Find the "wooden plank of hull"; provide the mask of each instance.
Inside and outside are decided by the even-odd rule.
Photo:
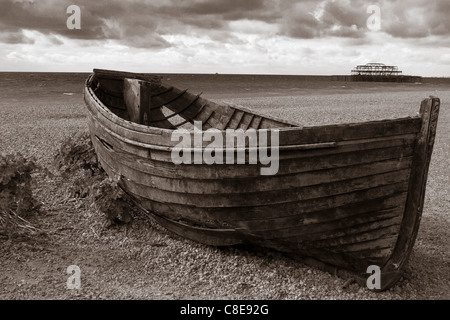
[[[381,265],[387,261],[393,250],[396,239],[396,235],[387,235],[386,237],[371,241],[358,243],[359,239],[356,238],[355,246],[367,247],[368,249],[363,249],[356,251],[340,251],[327,248],[319,248],[311,245],[311,243],[293,242],[288,242],[281,240],[273,240],[261,241],[261,245],[267,245],[273,248],[283,251],[319,259],[324,262],[332,263],[334,266],[343,267],[354,272],[364,274],[369,265]],[[392,231],[398,230],[398,226],[396,227],[391,227]]]
[[[372,212],[370,210],[364,215],[356,217],[352,216],[330,222],[310,224],[305,225],[301,224],[293,226],[285,226],[282,228],[259,231],[252,231],[252,233],[259,238],[266,239],[294,239],[298,242],[300,239],[304,242],[329,239],[351,235],[396,225],[398,226],[401,221],[403,208],[398,207],[387,210],[379,210]]]
[[[222,179],[224,178],[204,180],[200,179],[177,178],[153,175],[147,172],[145,174],[140,170],[136,169],[136,165],[132,160],[128,161],[124,161],[122,156],[103,150],[98,150],[105,162],[106,161],[125,177],[139,184],[147,186],[158,186],[159,189],[175,192],[184,193],[205,194],[246,193],[279,190],[281,185],[285,189],[337,181],[364,176],[371,176],[376,174],[409,168],[411,164],[411,157],[384,160],[362,164],[354,164],[337,168],[313,170],[305,170],[287,175],[280,175],[257,177],[250,180],[246,177],[231,179]],[[318,162],[324,159],[317,159]]]
[[[173,221],[153,213],[150,215],[162,226],[178,235],[207,245],[222,246],[226,246],[240,244],[246,242],[245,237],[234,229],[217,229],[201,227],[197,227],[177,221]]]
[[[273,178],[261,179],[252,184],[246,179],[208,180],[203,182],[199,179],[176,179],[159,177],[159,176],[144,175],[140,172],[129,167],[116,162],[114,166],[125,176],[129,179],[141,185],[150,186],[158,186],[159,189],[173,192],[199,194],[209,195],[220,194],[252,193],[303,187],[324,183],[333,182],[365,176],[371,176],[396,170],[406,169],[410,167],[411,159],[399,159],[350,167],[293,174],[289,176],[273,176]]]
[[[294,248],[305,247],[310,250],[314,250],[323,254],[324,252],[350,256],[360,261],[364,261],[366,264],[365,270],[370,265],[375,263],[381,265],[387,261],[394,248],[397,239],[397,235],[393,232],[398,232],[399,224],[394,226],[390,226],[386,228],[384,234],[380,233],[380,230],[376,230],[376,234],[377,238],[366,241],[359,237],[353,237],[353,243],[347,246],[340,246],[332,248],[328,247],[323,247],[321,248],[316,246],[311,242],[293,242],[290,246],[290,242],[283,242],[284,246]],[[370,235],[372,231],[365,232]],[[354,265],[349,267],[354,270]]]
[[[339,274],[340,276],[356,278],[357,281],[360,274],[363,278],[364,281],[360,284],[364,286],[367,278],[366,272],[368,265],[377,264],[381,264],[391,252],[393,250],[389,248],[380,248],[369,250],[369,258],[362,258],[359,253],[349,252],[336,252],[322,248],[311,247],[304,243],[297,243],[287,242],[280,240],[266,240],[261,242],[262,245],[288,253],[295,258],[299,258],[306,264],[320,268],[334,274]],[[362,256],[366,257],[367,255]]]
[[[184,219],[200,223],[213,221],[220,224],[223,223],[229,226],[239,226],[246,221],[250,222],[254,219],[262,221],[266,220],[270,222],[272,220],[288,218],[290,217],[295,220],[302,221],[304,225],[326,222],[335,220],[333,216],[327,215],[327,212],[335,212],[337,217],[339,210],[343,210],[351,216],[351,211],[345,210],[346,206],[357,205],[371,204],[378,201],[382,202],[389,198],[395,199],[407,189],[407,183],[390,185],[365,190],[355,191],[351,193],[342,194],[313,199],[297,201],[288,203],[264,205],[249,207],[219,208],[205,208],[176,204],[165,203],[154,201],[132,194],[134,198],[138,198],[143,207],[150,211],[154,211],[171,219]]]
[[[372,199],[368,198],[358,202],[349,203],[341,206],[316,210],[312,209],[306,212],[299,211],[293,215],[283,216],[282,213],[278,216],[269,218],[249,219],[243,215],[241,220],[235,221],[235,224],[243,228],[253,230],[253,232],[261,232],[289,227],[318,225],[329,223],[336,227],[341,223],[337,220],[350,219],[354,222],[367,218],[369,212],[379,213],[383,210],[392,210],[404,204],[406,193],[399,192],[385,197]],[[314,228],[306,230],[307,232],[314,233]]]
[[[352,224],[340,230],[330,231],[325,228],[316,231],[313,239],[304,234],[292,235],[288,237],[276,238],[272,238],[268,235],[252,234],[257,239],[265,239],[274,243],[283,243],[285,250],[295,250],[303,248],[307,248],[311,251],[331,253],[331,252],[344,254],[366,260],[373,260],[377,259],[379,263],[386,260],[389,256],[387,254],[393,251],[398,233],[401,217],[401,210],[397,208],[397,213],[393,218],[381,220],[381,216],[375,218],[375,222],[368,222],[360,225]],[[382,255],[379,249],[384,249]]]
[[[281,146],[278,150],[279,154],[277,158],[281,160],[294,158],[299,159],[317,156],[329,155],[355,151],[379,149],[386,147],[394,147],[398,146],[409,147],[413,147],[415,140],[415,134],[410,134],[408,135],[403,135],[379,138],[379,139],[373,139],[369,142],[364,142],[364,140],[355,140],[343,142],[336,142],[312,144],[285,146]],[[148,158],[154,160],[170,162],[173,162],[171,152],[162,150],[154,150],[148,149],[149,153]],[[245,152],[245,164],[250,164],[250,157],[248,148]],[[234,159],[238,158],[236,151],[234,154]],[[129,147],[130,153],[133,153],[132,149]],[[203,159],[202,164],[206,165]],[[269,148],[269,154],[271,152]]]
[[[279,141],[280,145],[284,145],[308,143],[314,143],[334,141],[359,140],[361,139],[391,136],[402,134],[416,133],[420,131],[421,119],[417,117],[415,118],[408,118],[388,120],[349,124],[332,125],[312,127],[305,127],[301,130],[289,129],[280,130],[280,134]]]
[[[138,184],[130,180],[125,180],[124,184],[128,190],[142,197],[161,202],[175,203],[195,206],[200,207],[233,207],[252,206],[273,203],[283,203],[323,197],[330,194],[338,194],[351,192],[355,190],[359,190],[371,188],[381,185],[393,184],[398,182],[402,182],[409,174],[409,170],[399,170],[399,171],[380,174],[369,177],[364,177],[335,182],[319,185],[289,189],[268,191],[257,193],[249,193],[244,195],[238,194],[212,194],[207,197],[201,194],[186,194],[162,190],[156,187],[152,187]]]
[[[370,249],[367,253],[362,255],[357,252],[337,252],[329,250],[325,248],[316,248],[304,243],[289,242],[281,240],[266,240],[261,242],[262,245],[288,253],[295,258],[300,258],[302,262],[322,269],[339,276],[357,278],[354,280],[359,280],[361,275],[361,285],[366,286],[365,282],[368,276],[366,272],[368,266],[373,264],[378,265],[385,261],[392,251],[392,248],[384,248]]]
[[[309,240],[309,243],[313,243],[315,248],[324,248],[335,249],[341,252],[344,245],[351,245],[357,243],[363,243],[372,241],[377,240],[386,236],[390,236],[395,235],[396,238],[398,235],[400,224],[400,219],[397,219],[397,223],[390,225],[386,227],[373,230],[355,232],[352,234],[345,234],[341,236],[329,237],[323,239],[313,240]],[[295,237],[290,240],[297,243],[304,240]],[[394,247],[395,241],[388,246],[392,251]],[[363,251],[367,254],[367,250],[359,249],[357,250]],[[370,249],[374,249],[375,252],[379,251],[372,247],[368,248]]]
[[[356,140],[337,142],[334,148],[313,149],[285,150],[279,154],[279,159],[294,158],[303,158],[321,155],[334,154],[360,150],[367,150],[398,146],[411,147],[414,145],[416,134],[408,134],[404,135],[392,136],[370,139]],[[160,161],[173,162],[172,156],[170,151],[152,149],[137,145],[127,143],[120,137],[115,136],[106,128],[91,117],[89,122],[93,122],[91,128],[100,136],[111,144],[115,146],[115,150],[122,150],[127,153],[138,156],[141,158]],[[246,163],[249,162],[248,152],[246,152]]]
[[[363,251],[365,255],[370,256],[369,249],[388,248],[392,251],[395,245],[392,236],[397,237],[400,228],[401,216],[401,209],[396,209],[396,212],[392,211],[390,215],[380,213],[376,216],[372,216],[363,224],[357,224],[351,221],[344,228],[333,230],[326,227],[332,228],[332,224],[323,226],[317,226],[315,233],[303,234],[301,232],[295,233],[296,232],[289,233],[285,236],[273,237],[274,233],[267,232],[262,236],[258,233],[253,235],[258,238],[289,243],[296,245],[306,245],[313,248],[336,252],[356,252]],[[366,247],[368,243],[375,244],[371,247]],[[360,247],[355,244],[362,244]],[[378,246],[374,245],[378,242]]]
[[[407,169],[409,168],[410,158],[387,159],[375,159],[374,162],[369,162],[358,165],[357,164],[345,165],[339,168],[330,168],[326,169],[320,168],[309,171],[304,169],[300,169],[288,175],[282,176],[265,176],[265,178],[253,178],[256,180],[254,184],[249,177],[243,177],[231,179],[223,179],[219,178],[206,180],[202,182],[201,175],[194,179],[189,179],[181,177],[177,177],[175,173],[169,178],[148,174],[150,173],[143,174],[142,170],[135,170],[132,162],[125,162],[122,157],[116,161],[117,154],[111,155],[104,150],[100,150],[99,153],[106,161],[108,161],[131,180],[142,185],[151,187],[157,185],[160,189],[168,191],[183,193],[187,192],[195,194],[236,194],[244,192],[249,193],[278,190],[281,188],[278,182],[285,180],[285,184],[281,183],[282,189],[296,188],[321,183],[340,181],[346,179],[345,174],[348,173],[347,179],[373,175]]]
[[[211,179],[246,178],[256,178],[253,182],[262,181],[267,181],[267,178],[261,177],[260,170],[261,164],[251,165],[220,165],[216,164],[212,165],[176,165],[172,163],[149,159],[137,158],[120,150],[125,144],[116,145],[114,140],[106,139],[108,143],[115,146],[115,153],[114,158],[120,163],[136,170],[142,173],[169,178],[185,178],[206,180]],[[315,156],[304,159],[302,157],[307,155],[306,151],[299,161],[299,159],[291,158],[285,159],[282,152],[280,157],[278,175],[285,175],[295,173],[328,169],[334,168],[394,159],[406,158],[412,154],[412,148],[401,141],[396,145],[402,145],[381,149],[369,149],[364,151],[348,152],[332,154],[326,151],[323,156]],[[100,137],[104,137],[104,133],[92,127],[96,124],[90,126]],[[141,156],[145,156],[145,148],[135,149],[141,152]],[[348,151],[344,149],[337,149],[336,152]],[[353,147],[346,147],[350,149]]]
[[[397,240],[400,222],[397,218],[398,223],[394,225],[379,229],[375,230],[377,238],[368,240],[363,240],[359,238],[354,239],[354,243],[341,245],[334,248],[333,249],[334,252],[342,252],[355,254],[357,253],[364,252],[364,256],[367,257],[367,253],[370,251],[378,251],[378,249],[393,249]],[[370,236],[370,230],[364,233]],[[331,247],[326,247],[330,250],[331,250]],[[383,231],[383,233],[380,232]]]
[[[93,138],[97,137],[97,139],[101,139],[105,141],[113,147],[114,152],[123,154],[124,156],[138,158],[146,159],[149,154],[149,150],[146,148],[126,143],[121,140],[110,134],[105,130],[100,128],[99,124],[91,118],[89,121],[88,126]]]

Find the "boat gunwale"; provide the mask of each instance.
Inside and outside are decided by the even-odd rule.
[[[109,107],[105,105],[95,93],[90,85],[90,81],[94,74],[91,74],[86,83],[84,95],[85,101],[88,106],[89,113],[92,118],[96,116],[92,109],[98,110],[100,114],[110,122],[127,130],[133,131],[137,133],[148,134],[158,136],[169,136],[177,129],[168,129],[139,124],[122,118],[111,111]],[[416,115],[414,116],[402,117],[396,118],[344,123],[297,127],[284,127],[264,129],[254,129],[258,133],[264,131],[276,130],[281,134],[285,134],[289,135],[289,132],[301,132],[310,129],[321,129],[326,130],[330,128],[360,126],[393,122],[397,122],[420,119],[420,116]],[[290,144],[280,145],[278,150],[324,148],[331,148],[336,147],[341,141],[335,141],[326,142],[294,145]],[[168,144],[156,145],[144,143],[123,137],[114,132],[114,136],[126,143],[142,147],[164,151],[171,151],[175,145]],[[252,150],[247,147],[241,149],[236,147],[232,149],[237,151],[246,150]],[[266,117],[248,109],[245,110],[250,111],[256,116]],[[226,130],[215,129],[225,136]],[[258,146],[255,148],[259,150],[265,147]],[[204,150],[207,146],[202,146],[200,150]],[[186,130],[192,134],[194,130]],[[274,148],[268,145],[267,149]],[[191,148],[191,150],[196,151],[196,148]],[[224,152],[228,148],[222,148]]]
[[[141,80],[146,81],[157,79],[162,84],[160,77],[154,75],[150,75],[134,73],[119,71],[114,71],[102,69],[94,69],[94,71],[89,79],[88,84],[97,76],[100,75],[100,78],[106,79],[117,80],[119,81],[124,78],[129,78]],[[302,127],[301,123],[291,122],[280,118],[274,117],[270,115],[261,115],[250,109],[240,105],[228,102],[223,101],[220,103],[214,102],[214,103],[232,108],[243,112],[248,113],[265,118],[268,120],[279,122],[295,128]],[[174,86],[167,86],[167,90],[152,96],[152,97],[157,96],[170,91],[174,89]],[[198,99],[202,94],[202,92],[196,95],[192,94]],[[181,95],[189,91],[188,89],[183,89]],[[111,93],[109,94],[117,98],[116,93]],[[202,98],[202,99],[213,102],[211,99]],[[106,95],[109,93],[105,91]]]

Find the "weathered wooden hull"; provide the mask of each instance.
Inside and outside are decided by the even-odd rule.
[[[300,256],[305,262],[344,276],[351,275],[362,284],[366,282],[368,266],[375,265],[381,268],[381,290],[389,288],[401,277],[414,243],[420,222],[428,170],[434,140],[440,100],[432,97],[423,101],[418,117],[338,125],[303,127],[285,121],[259,115],[239,106],[223,106],[174,88],[170,89],[149,76],[124,73],[99,71],[86,82],[85,99],[90,115],[89,126],[92,140],[101,165],[109,175],[120,180],[120,186],[128,193],[163,226],[181,236],[206,244],[219,246],[249,243],[270,247]],[[163,105],[187,121],[202,120],[204,128],[218,128],[225,135],[225,129],[255,129],[258,136],[266,129],[277,128],[279,132],[279,169],[275,175],[261,175],[260,170],[265,165],[248,163],[248,156],[245,164],[174,164],[170,154],[177,141],[171,141],[172,130],[178,126],[168,120],[175,115],[168,116],[159,111]],[[142,118],[147,124],[138,124],[127,120],[130,114],[124,104],[124,78],[142,79],[154,84],[150,89],[149,113]]]

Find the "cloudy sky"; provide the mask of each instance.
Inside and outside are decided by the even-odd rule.
[[[143,72],[292,74],[348,74],[355,65],[371,62],[380,62],[391,65],[398,65],[404,74],[427,76],[450,76],[450,0],[242,0],[12,0],[0,0],[0,71],[73,71],[90,72],[94,67]],[[79,21],[74,11],[66,12],[70,4],[80,7]],[[81,29],[68,29],[68,20],[73,27],[78,20]]]

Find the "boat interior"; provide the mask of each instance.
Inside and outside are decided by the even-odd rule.
[[[180,89],[163,83],[161,77],[152,75],[110,71],[95,69],[93,75],[88,79],[87,86],[91,88],[96,97],[114,114],[124,119],[138,124],[165,129],[174,129],[181,128],[193,130],[194,121],[201,121],[203,129],[215,128],[220,130],[231,129],[264,129],[288,127],[299,127],[299,124],[294,123],[264,115],[260,115],[249,109],[238,105],[223,103],[218,103],[201,97],[201,93],[193,94],[186,89]]]

